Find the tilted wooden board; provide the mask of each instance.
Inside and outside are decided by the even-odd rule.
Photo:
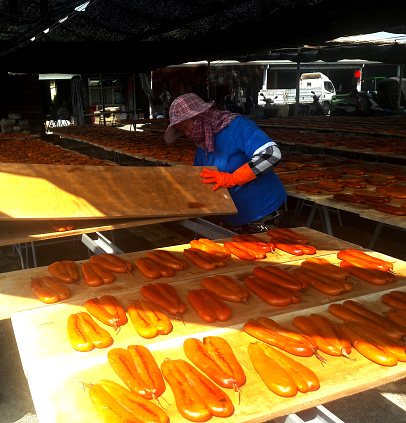
[[[213,184],[203,184],[200,175],[202,167],[80,166],[9,164],[0,164],[0,220],[23,219],[90,219],[158,217],[233,214],[238,212],[226,188],[212,191]]]

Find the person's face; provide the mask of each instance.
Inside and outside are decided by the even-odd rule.
[[[192,130],[194,124],[194,120],[195,120],[192,116],[192,118],[187,119],[174,125],[175,129],[179,131],[182,131],[185,135],[187,137],[189,136]]]

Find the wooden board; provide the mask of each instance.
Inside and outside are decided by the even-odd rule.
[[[282,398],[269,391],[253,368],[247,353],[247,345],[257,340],[243,332],[243,324],[250,318],[267,316],[293,329],[292,323],[295,316],[317,313],[332,317],[327,310],[328,304],[353,298],[377,312],[389,309],[380,300],[382,293],[395,289],[405,289],[406,275],[406,262],[394,261],[399,278],[397,283],[382,287],[360,282],[353,291],[342,296],[330,297],[310,288],[301,303],[284,307],[271,307],[255,296],[247,305],[229,303],[234,315],[226,322],[204,323],[190,307],[184,315],[184,322],[172,319],[174,329],[170,334],[147,340],[138,335],[129,321],[116,335],[111,328],[100,324],[113,335],[114,341],[113,347],[125,348],[129,345],[142,344],[148,346],[159,365],[166,359],[186,358],[182,350],[183,341],[188,337],[202,338],[209,335],[221,336],[228,340],[246,373],[247,383],[242,387],[241,403],[238,405],[238,393],[226,390],[235,405],[235,413],[226,420],[230,422],[260,422],[308,408],[404,377],[406,369],[406,362],[393,367],[383,367],[370,362],[355,351],[351,355],[355,360],[332,357],[322,354],[328,363],[323,366],[314,356],[302,358],[290,356],[315,371],[320,380],[321,386],[317,392],[298,395],[292,398]],[[84,300],[13,314],[12,321],[24,370],[27,376],[40,423],[59,422],[101,422],[91,404],[82,382],[94,383],[101,379],[109,379],[122,384],[107,362],[107,349],[83,353],[72,350],[66,335],[66,319],[72,313],[84,310]],[[171,390],[168,385],[162,401],[172,423],[188,423],[177,411]],[[200,287],[200,277],[196,275],[188,280],[177,280],[172,283],[185,301],[188,290]],[[138,285],[116,294],[124,306],[128,306],[129,302],[141,298]],[[298,266],[301,262],[297,261],[283,263],[288,268]],[[330,256],[324,256],[334,263],[337,252],[332,250]],[[222,273],[239,278],[240,271],[225,272]],[[213,417],[214,422],[221,420]]]
[[[187,295],[189,290],[201,288],[201,278],[211,275],[207,272],[193,275],[178,272],[175,277],[156,280],[145,279],[131,283],[127,280],[125,289],[99,292],[95,287],[86,297],[78,296],[74,299],[49,306],[11,314],[12,322],[22,321],[21,325],[17,332],[22,332],[30,326],[30,330],[20,340],[19,349],[23,356],[23,366],[28,373],[43,361],[45,363],[57,356],[67,362],[71,360],[75,361],[77,357],[96,356],[104,356],[107,350],[95,350],[88,354],[79,354],[74,351],[67,340],[65,331],[66,321],[69,314],[81,311],[85,311],[84,304],[87,299],[109,294],[119,299],[126,310],[130,302],[140,300],[144,298],[140,292],[142,286],[149,283],[160,282],[165,282],[174,286],[182,299],[187,304]],[[172,320],[175,329],[171,334],[151,339],[144,339],[136,333],[130,322],[121,327],[120,331],[114,339],[114,346],[137,341],[145,345],[151,345],[157,342],[174,339],[178,337],[211,330],[215,328],[227,328],[244,322],[250,318],[266,315],[272,317],[288,315],[317,307],[325,307],[334,302],[340,302],[352,298],[380,298],[383,293],[393,290],[406,289],[406,262],[396,260],[394,266],[398,277],[395,283],[389,285],[377,286],[354,278],[350,280],[357,282],[352,291],[336,296],[329,296],[309,287],[306,293],[302,295],[302,301],[285,307],[271,306],[255,295],[249,299],[248,304],[232,303],[228,302],[233,311],[233,315],[230,320],[223,322],[218,321],[211,323],[207,323],[200,319],[190,305],[183,317],[183,321]],[[244,278],[253,274],[252,269],[256,266],[252,264],[250,268],[240,269],[225,269],[217,274],[227,274],[242,283]],[[276,265],[286,270],[291,271],[300,266],[301,261],[287,261]],[[339,261],[335,253],[323,257],[336,265]],[[390,309],[384,303],[375,305],[380,309]],[[102,325],[113,334],[112,328]],[[50,338],[54,339],[51,346],[48,342]],[[261,263],[262,267],[267,263]],[[32,345],[36,346],[34,351]]]
[[[406,229],[406,216],[399,216],[375,210],[373,204],[367,203],[356,204],[348,202],[340,201],[335,200],[331,195],[314,201],[320,205],[346,211],[357,214],[362,218],[371,220],[393,226],[402,229]],[[406,199],[400,199],[392,198],[388,204],[393,206],[400,207],[400,204],[406,203]]]
[[[342,210],[359,215],[360,217],[393,226],[400,229],[406,229],[406,216],[398,216],[391,214],[382,212],[375,210],[373,203],[354,203],[337,200],[333,198],[333,194],[327,194],[323,192],[319,194],[311,194],[295,190],[294,185],[285,186],[288,196],[294,197],[300,200],[311,201],[318,205],[331,209]],[[387,204],[398,207],[402,204],[406,204],[406,199],[402,199],[392,198],[391,201]],[[352,189],[345,189],[341,193],[352,194],[354,190]]]
[[[4,273],[0,273],[0,319],[10,317],[12,313],[37,308],[50,307],[38,300],[31,291],[30,286],[31,279],[49,274],[46,266],[32,269],[22,270]],[[274,254],[270,254],[264,259],[253,262],[249,262],[233,257],[228,260],[226,268],[217,268],[212,271],[205,271],[190,262],[186,270],[176,273],[174,277],[164,279],[171,283],[175,281],[187,281],[194,278],[226,272],[238,272],[239,277],[250,273],[252,268],[259,265],[299,261],[303,260],[303,256],[296,256],[277,250]],[[125,274],[116,274],[116,281],[111,284],[105,285],[95,288],[90,287],[85,284],[83,277],[79,280],[79,284],[68,285],[71,292],[71,297],[64,301],[65,303],[107,294],[113,294],[124,291],[131,287],[141,286],[151,281],[135,270],[132,276]],[[303,226],[302,228],[295,228],[296,231],[309,237],[316,248],[318,256],[329,255],[331,251],[349,248],[362,248],[353,244],[316,231]],[[188,244],[169,247],[164,249],[183,258],[183,250],[191,246]],[[122,254],[121,257],[134,263],[136,258],[145,256],[146,251]],[[269,240],[269,236],[265,234],[258,234],[265,240]],[[77,261],[78,267],[87,260]],[[61,256],[60,260],[65,259]]]
[[[10,245],[43,240],[48,240],[90,233],[142,226],[179,220],[183,220],[183,217],[154,217],[152,218],[141,218],[137,219],[129,218],[113,219],[109,220],[103,219],[87,219],[65,222],[65,224],[69,223],[74,225],[74,229],[61,232],[54,230],[49,221],[27,220],[0,221],[0,246]],[[191,216],[187,218],[199,217],[197,216]]]
[[[25,219],[96,219],[119,218],[143,218],[177,216],[201,216],[209,214],[235,214],[237,210],[227,190],[212,191],[212,184],[203,184],[200,175],[203,167],[157,167],[103,166],[69,166],[13,164],[0,164],[0,220]]]

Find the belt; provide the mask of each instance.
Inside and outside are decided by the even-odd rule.
[[[270,214],[254,221],[250,223],[256,224],[257,223],[264,223],[273,221],[275,218],[282,217],[283,209],[283,207],[280,207],[280,208],[276,210]]]

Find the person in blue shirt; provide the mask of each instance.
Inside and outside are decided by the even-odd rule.
[[[239,213],[221,217],[221,224],[237,233],[253,233],[266,231],[269,226],[279,226],[287,196],[284,186],[272,168],[281,160],[281,153],[276,143],[268,136],[252,121],[238,114],[215,109],[214,103],[207,103],[194,93],[190,93],[179,96],[172,102],[169,112],[170,123],[165,134],[165,140],[169,143],[174,141],[183,135],[194,141],[197,147],[194,162],[194,166],[215,166],[218,170],[203,168],[201,175],[204,183],[214,183],[213,191],[222,188],[227,188]]]

